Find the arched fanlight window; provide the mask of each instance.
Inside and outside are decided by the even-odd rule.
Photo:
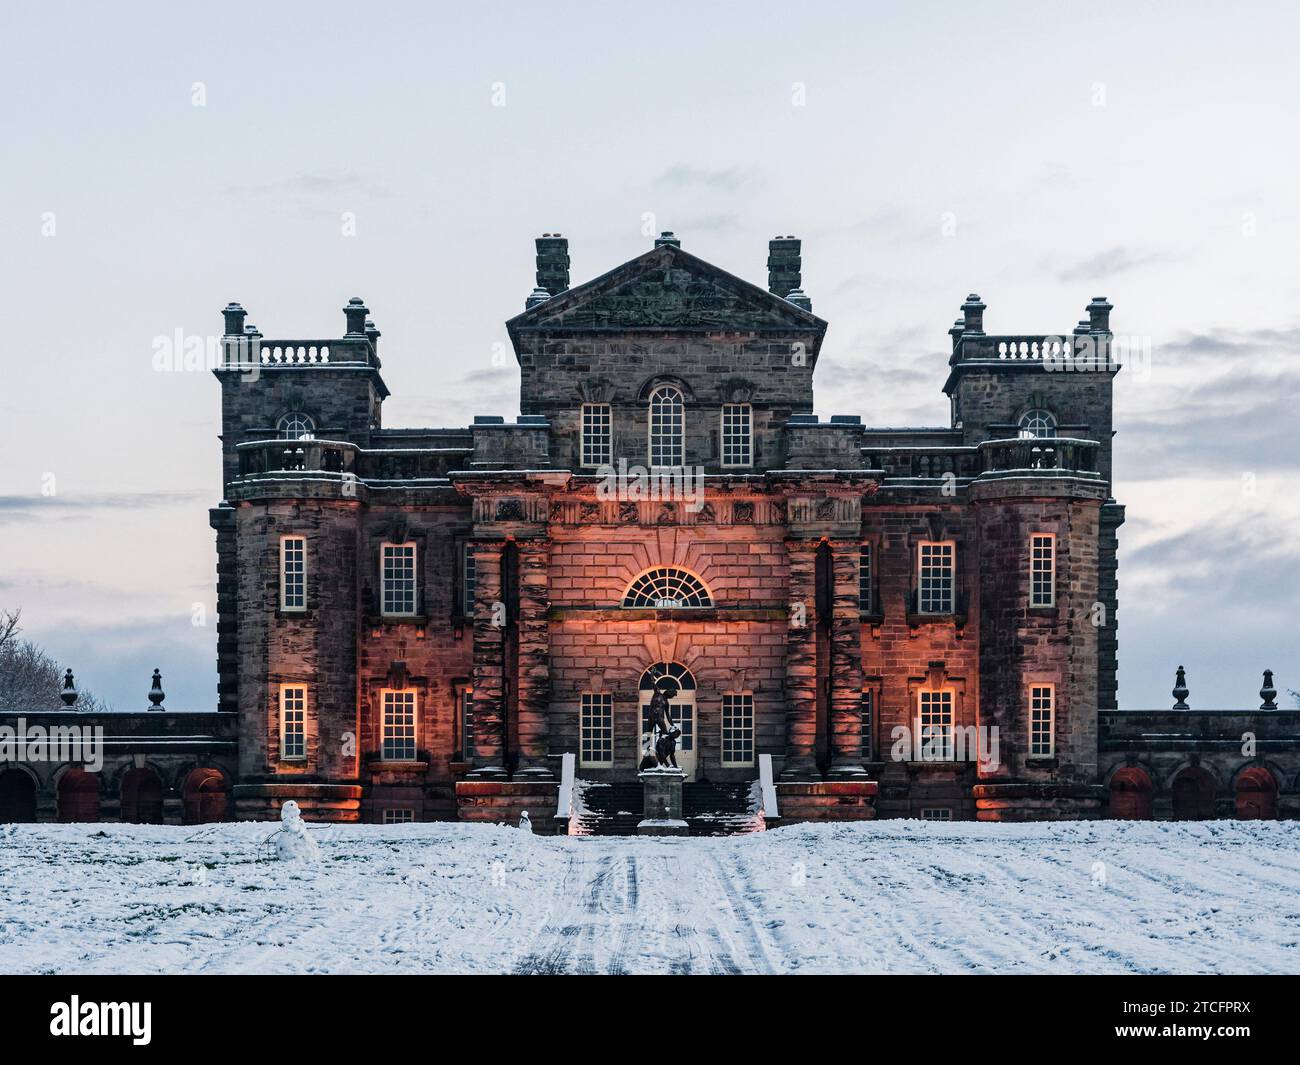
[[[666,678],[672,680],[679,691],[694,691],[696,687],[695,679],[689,670],[684,666],[676,662],[661,662],[651,666],[643,672],[639,684],[639,691],[653,691],[661,680]]]
[[[675,567],[658,567],[640,574],[629,586],[623,598],[622,606],[626,608],[653,608],[658,609],[707,608],[713,605],[712,597],[704,584],[689,571]]]
[[[1057,425],[1056,418],[1049,411],[1036,408],[1025,412],[1019,419],[1019,437],[1023,439],[1038,438],[1052,438],[1056,436]]]
[[[280,438],[291,440],[313,439],[315,428],[313,419],[301,411],[295,411],[284,414],[279,420],[277,427]]]
[[[678,467],[684,465],[684,402],[682,392],[673,385],[659,385],[651,394],[649,400],[649,463],[651,467]]]

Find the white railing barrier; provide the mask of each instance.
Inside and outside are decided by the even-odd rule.
[[[556,822],[562,822],[566,833],[573,814],[573,799],[576,763],[576,755],[572,752],[562,754],[562,767],[561,780],[555,816]]]
[[[774,779],[772,758],[771,754],[760,754],[759,758],[760,780],[762,795],[762,808],[761,813],[765,820],[778,819],[779,815]]]

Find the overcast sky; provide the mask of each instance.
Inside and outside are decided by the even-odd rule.
[[[333,4],[15,4],[0,7],[0,213],[3,374],[0,378],[0,607],[22,607],[26,631],[118,708],[143,708],[151,669],[162,667],[172,707],[215,705],[215,553],[206,509],[220,500],[219,387],[209,372],[155,372],[155,337],[221,333],[220,307],[238,299],[266,336],[341,336],[346,299],[363,296],[383,333],[388,427],[465,424],[474,413],[516,414],[518,373],[492,356],[533,283],[533,237],[554,230],[569,236],[575,284],[641,253],[655,229],[674,229],[691,252],[764,285],[767,239],[787,232],[804,238],[804,287],[830,327],[817,377],[819,414],[858,413],[874,425],[946,425],[946,332],[967,292],[983,295],[989,332],[1068,332],[1094,294],[1111,298],[1115,332],[1151,338],[1152,372],[1117,378],[1116,496],[1129,507],[1120,549],[1120,705],[1168,707],[1175,666],[1187,665],[1193,707],[1255,706],[1263,667],[1300,689],[1300,441],[1300,197],[1300,17],[1294,4],[782,3]]]

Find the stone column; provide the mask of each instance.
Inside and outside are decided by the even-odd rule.
[[[817,542],[786,539],[789,574],[789,603],[786,662],[786,709],[787,731],[785,764],[781,775],[784,779],[803,780],[819,779],[816,763],[817,691],[816,592],[815,583]]]
[[[477,541],[473,545],[475,560],[475,592],[473,638],[473,775],[479,777],[504,776],[503,636],[504,628],[498,622],[503,620],[501,580],[502,543]]]
[[[831,625],[831,690],[829,711],[831,763],[831,777],[854,778],[867,776],[861,757],[861,710],[862,682],[860,609],[858,600],[860,549],[858,542],[837,541],[831,544],[832,553],[833,615]]]
[[[547,539],[517,541],[519,565],[518,661],[516,683],[518,714],[518,735],[516,739],[519,756],[517,774],[524,773],[533,776],[554,776],[549,761],[548,719],[550,699],[549,624],[548,620],[550,543]]]

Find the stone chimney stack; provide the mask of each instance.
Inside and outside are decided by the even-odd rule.
[[[1096,296],[1090,303],[1087,308],[1089,316],[1089,326],[1092,333],[1110,334],[1109,315],[1114,306],[1103,296]]]
[[[246,312],[238,302],[230,302],[223,310],[225,336],[243,337],[244,333],[244,324]]]
[[[769,291],[782,298],[787,298],[791,292],[801,289],[801,241],[793,236],[779,236],[769,241]]]
[[[672,231],[663,231],[660,236],[655,239],[654,243],[654,247],[668,246],[681,247],[681,242]]]
[[[568,252],[568,240],[558,233],[548,234],[536,239],[536,285],[553,297],[569,289],[569,280],[570,258]]]
[[[983,324],[983,316],[986,306],[977,294],[970,293],[961,308],[964,315],[964,333],[983,335],[984,331]]]
[[[377,353],[378,341],[382,334],[377,328],[373,320],[367,318],[365,321],[365,334],[370,343],[372,351]]]
[[[364,336],[366,332],[366,322],[369,312],[362,299],[358,297],[352,297],[344,309],[346,320],[346,336]]]

